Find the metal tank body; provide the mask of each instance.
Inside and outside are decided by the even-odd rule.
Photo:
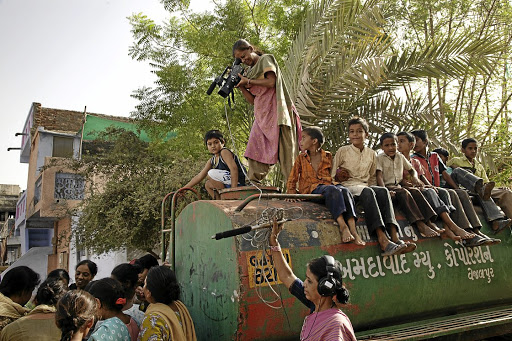
[[[262,257],[261,252],[241,236],[218,240],[211,239],[212,235],[252,222],[268,207],[288,209],[284,215],[296,216],[293,211],[303,211],[302,217],[285,223],[284,229],[279,238],[282,249],[294,272],[300,278],[304,280],[307,262],[313,258],[329,253],[342,263],[344,284],[350,291],[350,303],[341,307],[351,320],[359,339],[377,330],[386,332],[394,326],[434,318],[443,318],[451,315],[485,309],[500,309],[509,306],[512,301],[512,270],[509,261],[512,250],[509,232],[498,235],[503,241],[498,245],[467,248],[451,240],[436,238],[423,238],[397,213],[402,239],[416,241],[418,247],[414,252],[392,257],[381,257],[376,237],[368,235],[364,220],[359,219],[357,229],[368,245],[342,244],[338,227],[323,204],[307,201],[291,203],[280,200],[253,201],[240,212],[234,212],[241,200],[194,201],[182,211],[176,222],[175,264],[177,277],[182,285],[182,300],[190,310],[199,340],[298,340],[304,317],[310,312],[280,284],[268,258]],[[275,310],[265,304],[260,296],[267,300],[275,299],[271,287],[282,297],[271,305],[283,307]],[[485,225],[482,232],[492,235]]]

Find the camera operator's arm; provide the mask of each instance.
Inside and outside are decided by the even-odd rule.
[[[253,105],[254,105],[254,98],[255,96],[246,89],[245,86],[242,86],[238,88],[241,90],[241,91],[247,102],[248,102]],[[237,88],[238,86],[238,85],[236,86]]]
[[[246,85],[253,86],[251,85],[256,85],[271,88],[275,87],[276,79],[276,75],[274,72],[270,71],[265,73],[264,78],[260,79],[249,79],[246,77],[240,74],[238,75],[241,77],[241,81],[237,84],[237,87],[242,87]]]

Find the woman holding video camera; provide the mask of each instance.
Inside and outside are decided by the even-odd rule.
[[[295,158],[299,151],[298,143],[301,130],[300,119],[288,93],[278,65],[273,55],[263,53],[252,46],[246,40],[240,39],[233,45],[233,56],[240,59],[248,68],[245,75],[238,74],[242,79],[237,85],[246,100],[254,106],[254,113],[255,119],[250,134],[245,154],[249,162],[249,180],[259,183],[263,180],[272,165],[279,161],[285,183],[293,165]]]
[[[282,224],[278,224],[274,219],[272,231],[269,235],[269,243],[274,267],[281,281],[295,297],[310,309],[310,313],[304,320],[299,340],[317,341],[326,340],[333,340],[356,341],[356,339],[352,325],[348,317],[339,309],[339,305],[347,303],[349,294],[342,282],[342,270],[340,262],[335,260],[332,256],[328,255],[313,259],[307,264],[306,274],[304,282],[297,278],[283,256],[278,239],[279,234],[282,229]]]

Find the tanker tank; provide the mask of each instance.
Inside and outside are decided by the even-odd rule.
[[[329,253],[342,263],[344,285],[350,290],[350,302],[341,309],[350,317],[359,340],[370,339],[395,340],[423,339],[476,329],[479,325],[481,331],[511,330],[512,271],[508,262],[512,250],[510,233],[499,234],[502,244],[491,246],[464,247],[461,243],[439,238],[424,238],[397,212],[400,238],[416,242],[418,247],[414,252],[382,258],[375,236],[369,235],[365,222],[360,218],[357,224],[358,232],[368,245],[342,244],[338,227],[323,204],[311,201],[291,202],[261,198],[250,202],[238,212],[242,200],[198,200],[186,206],[176,220],[174,257],[176,274],[182,286],[182,300],[190,310],[199,340],[297,340],[305,317],[309,312],[280,282],[268,256],[248,234],[214,241],[212,235],[248,224],[254,224],[265,212],[280,212],[292,221],[287,221],[279,238],[284,255],[297,277],[304,279],[307,261]],[[389,336],[398,330],[403,330],[403,337]],[[485,224],[482,231],[488,235],[493,234]]]

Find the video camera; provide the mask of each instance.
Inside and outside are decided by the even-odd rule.
[[[232,66],[227,66],[223,73],[214,80],[207,91],[207,95],[211,95],[211,94],[217,85],[222,88],[218,92],[218,94],[225,98],[232,92],[234,87],[239,83],[241,79],[238,74],[242,74],[244,70],[241,65],[241,61],[238,57],[234,62]]]

